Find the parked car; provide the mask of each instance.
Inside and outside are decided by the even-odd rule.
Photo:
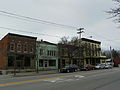
[[[85,64],[87,65],[84,65],[79,69],[83,71],[83,70],[87,70],[85,71],[90,70],[94,70],[95,68],[95,66],[90,64]]]
[[[67,65],[63,68],[59,69],[59,72],[68,72],[66,73],[72,72],[76,72],[78,70],[78,66],[74,64],[69,64],[71,65]]]
[[[113,67],[111,66],[113,65],[107,64],[105,65],[105,69],[109,69]]]
[[[101,69],[101,64],[97,64],[95,67],[95,69]]]
[[[101,65],[101,69],[105,69],[105,64],[99,64]]]

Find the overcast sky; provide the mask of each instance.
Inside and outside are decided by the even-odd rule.
[[[116,24],[112,22],[112,19],[106,19],[110,16],[104,12],[115,6],[114,2],[111,0],[0,0],[0,10],[17,14],[31,17],[47,21],[54,22],[59,24],[70,25],[68,26],[78,27],[76,28],[71,28],[58,26],[47,24],[40,23],[23,20],[18,19],[10,17],[5,16],[3,13],[0,13],[0,27],[4,27],[18,29],[26,31],[38,33],[42,34],[46,34],[51,35],[63,37],[61,36],[68,36],[70,37],[75,36],[79,36],[77,35],[77,31],[76,29],[81,27],[85,28],[85,33],[81,36],[87,38],[91,37],[89,36],[93,36],[93,38],[91,39],[97,40],[102,42],[102,48],[105,49],[109,49],[110,46],[114,47],[112,48],[120,49],[120,40],[119,33],[120,35],[120,30]],[[46,36],[36,34],[32,34],[21,32],[3,29],[0,28],[0,36],[1,38],[9,32],[14,33],[33,36],[38,37],[39,41],[41,39],[55,43],[57,43],[60,39],[61,38],[49,36],[45,35]]]

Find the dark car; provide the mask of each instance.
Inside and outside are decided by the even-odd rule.
[[[59,69],[59,72],[68,72],[66,73],[72,72],[76,72],[78,70],[78,66],[74,64],[69,64],[71,65],[67,65],[63,68]]]
[[[95,68],[95,66],[90,64],[86,64],[82,66],[81,66],[80,70],[82,71],[86,70],[84,71],[90,70],[94,70]]]

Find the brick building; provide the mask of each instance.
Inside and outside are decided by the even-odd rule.
[[[119,64],[120,66],[120,58],[113,58],[114,65],[116,68]]]
[[[0,69],[14,69],[12,68],[21,69],[34,69],[35,67],[35,60],[36,44],[36,39],[38,38],[34,37],[21,35],[17,34],[9,33],[1,39],[0,44]]]

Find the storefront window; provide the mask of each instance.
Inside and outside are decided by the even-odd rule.
[[[56,66],[56,60],[49,60],[49,66]]]

